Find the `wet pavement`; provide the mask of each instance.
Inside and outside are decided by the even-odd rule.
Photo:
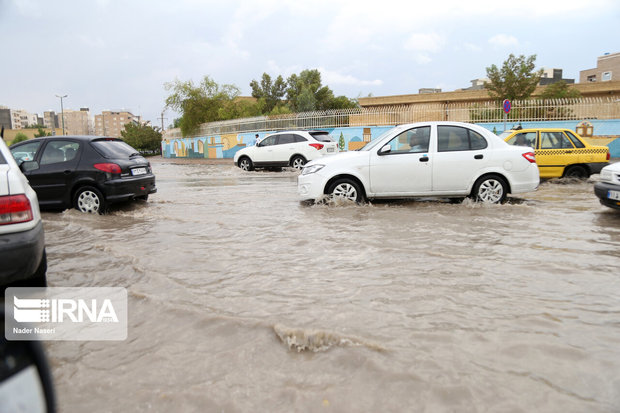
[[[159,192],[147,201],[114,207],[106,216],[83,215],[74,210],[43,213],[49,263],[48,278],[51,286],[125,286],[129,297],[129,337],[123,342],[47,342],[61,411],[117,412],[122,411],[208,411],[401,412],[405,411],[460,412],[614,412],[620,405],[620,212],[601,206],[592,191],[593,182],[548,181],[535,192],[510,198],[506,205],[452,204],[439,200],[380,202],[363,205],[302,205],[296,196],[296,172],[244,172],[228,163],[210,164],[153,159]]]

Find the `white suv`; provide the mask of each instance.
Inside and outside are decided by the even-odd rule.
[[[45,287],[47,264],[43,226],[39,209],[37,196],[22,173],[2,138],[0,136],[0,283],[2,287],[17,286]]]
[[[509,145],[491,132],[477,125],[454,122],[424,122],[397,126],[381,135],[359,150],[328,157],[308,163],[298,178],[298,192],[303,200],[318,200],[328,195],[360,202],[367,198],[397,198],[433,196],[451,198],[471,197],[486,203],[502,203],[508,193],[521,193],[535,190],[539,184],[539,175],[533,148]]]
[[[244,148],[235,153],[234,160],[235,164],[244,170],[249,171],[255,168],[268,167],[283,167],[290,166],[300,170],[308,162],[324,156],[338,153],[338,145],[330,136],[328,132],[322,131],[286,131],[272,134],[267,136],[256,145]]]

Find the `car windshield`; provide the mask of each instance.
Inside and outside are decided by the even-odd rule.
[[[503,140],[513,133],[515,131],[511,130],[507,130],[509,131],[505,131],[500,134],[499,137]]]
[[[396,128],[392,128],[384,132],[376,138],[367,143],[366,145],[359,149],[357,150],[362,151],[368,151],[377,146],[380,141],[386,136],[392,132]]]
[[[129,158],[140,154],[132,147],[126,143],[121,140],[113,139],[102,139],[100,140],[95,140],[91,142],[92,146],[103,156],[107,158]]]

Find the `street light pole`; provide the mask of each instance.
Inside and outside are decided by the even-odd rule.
[[[65,135],[65,131],[64,116],[63,98],[65,98],[69,95],[59,96],[61,95],[56,95],[56,97],[60,98],[61,106],[62,127],[63,131],[63,136]]]

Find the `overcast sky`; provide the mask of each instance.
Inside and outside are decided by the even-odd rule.
[[[266,72],[275,77],[280,74],[286,77],[305,69],[320,69],[323,82],[337,94],[349,97],[411,94],[426,86],[449,91],[470,86],[470,80],[486,76],[485,68],[493,64],[499,65],[511,54],[537,55],[537,67],[563,68],[565,78],[579,79],[579,71],[596,67],[596,58],[606,53],[620,52],[620,2],[616,0],[462,0],[406,1],[384,0],[262,0],[246,1],[224,0],[0,0],[0,21],[2,58],[0,68],[0,105],[41,114],[46,110],[60,111],[60,100],[54,96],[68,94],[63,106],[68,109],[90,108],[92,115],[107,110],[126,109],[158,125],[167,94],[163,84],[177,79],[198,82],[207,74],[219,84],[233,84],[239,87],[242,95],[251,95],[250,82]],[[167,109],[165,125],[169,125],[176,114]]]

